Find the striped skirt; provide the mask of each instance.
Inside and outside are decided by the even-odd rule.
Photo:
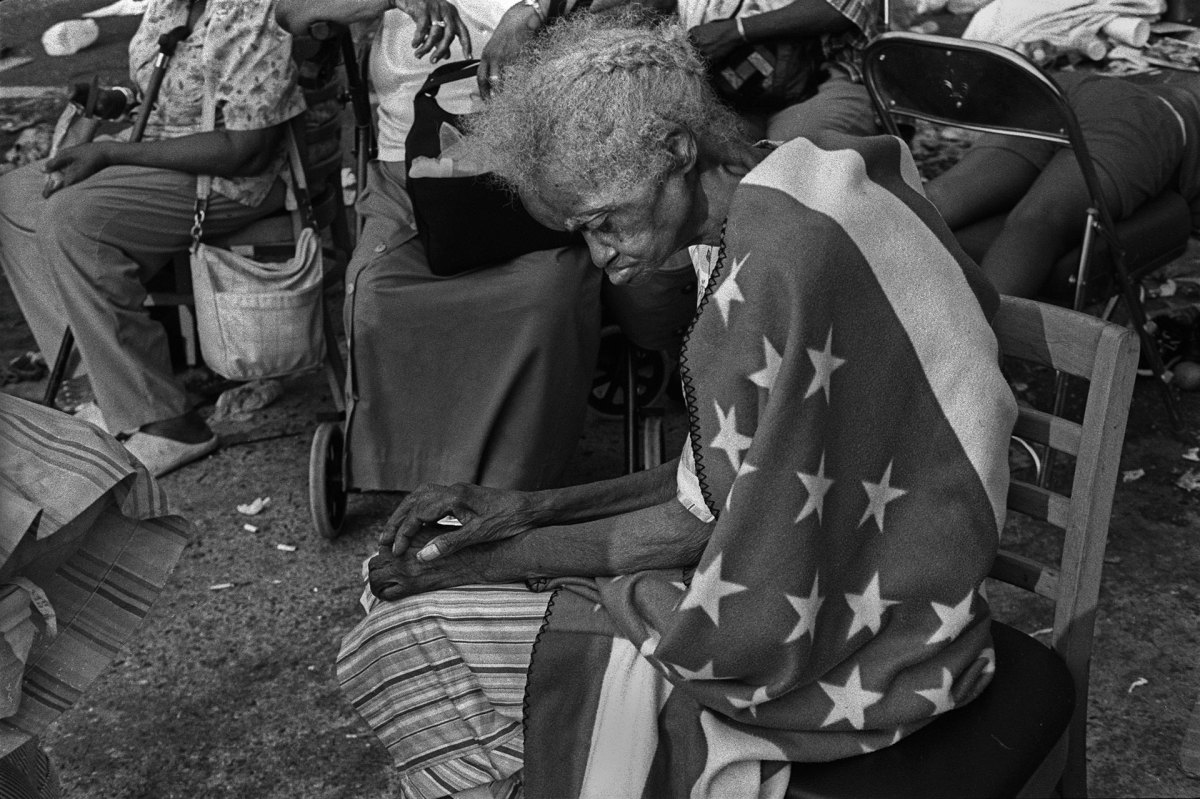
[[[522,585],[469,586],[417,596],[397,602],[376,602],[364,620],[344,638],[337,662],[337,676],[343,693],[387,748],[400,772],[403,795],[412,799],[432,799],[491,785],[486,794],[508,798],[518,796],[524,746],[522,720],[524,690],[534,642],[545,614],[551,593],[532,593]]]

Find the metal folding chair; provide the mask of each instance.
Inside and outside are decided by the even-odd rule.
[[[888,131],[899,136],[897,118],[912,119],[982,132],[1043,140],[1072,148],[1091,197],[1081,248],[1064,258],[1075,260],[1070,272],[1071,306],[1080,311],[1099,298],[1119,297],[1125,300],[1132,324],[1142,342],[1143,353],[1158,382],[1173,429],[1179,430],[1180,416],[1161,353],[1149,329],[1137,279],[1180,255],[1185,250],[1191,227],[1185,200],[1171,191],[1146,204],[1127,219],[1116,225],[1104,201],[1102,188],[1077,119],[1054,79],[1014,51],[992,44],[933,35],[889,31],[872,42],[863,55],[866,86]],[[1057,403],[1061,410],[1062,385],[1060,380]],[[1111,283],[1099,276],[1111,274]]]

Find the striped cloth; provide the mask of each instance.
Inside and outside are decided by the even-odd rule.
[[[40,748],[37,739],[30,739],[15,750],[0,758],[0,799],[58,799],[61,794],[57,773],[45,751]]]
[[[981,591],[1003,524],[1008,477],[1007,446],[1017,408],[998,366],[998,345],[987,321],[998,300],[923,194],[915,166],[903,143],[889,136],[860,139],[831,135],[816,142],[798,138],[777,148],[739,183],[727,218],[726,255],[710,282],[680,362],[691,423],[690,439],[699,501],[716,521],[689,587],[660,573],[571,582],[558,591],[529,670],[524,787],[530,799],[573,797],[780,797],[789,781],[790,763],[842,758],[889,745],[983,691],[994,671],[987,602]]]
[[[146,470],[116,440],[94,427],[57,411],[0,393],[0,582],[35,585],[44,593],[56,619],[57,633],[40,632],[27,655],[16,713],[0,720],[0,755],[12,752],[42,730],[78,700],[83,691],[109,664],[141,624],[177,562],[193,530],[189,522],[169,512],[165,496]],[[10,683],[15,674],[7,666],[4,673]]]
[[[526,674],[534,642],[551,594],[531,592],[523,586],[469,586],[422,595],[395,602],[376,601],[368,616],[344,638],[336,669],[342,692],[387,748],[400,772],[400,786],[406,799],[432,799],[492,783],[492,795],[500,799],[518,796],[523,755],[522,709]]]

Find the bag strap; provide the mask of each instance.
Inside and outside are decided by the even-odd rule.
[[[206,213],[213,180],[212,174],[197,175],[197,183],[193,225],[191,232],[192,240],[190,252],[195,253],[199,245],[203,232],[203,224]],[[201,132],[215,131],[216,110],[215,89],[211,73],[206,75],[202,102],[201,125]]]
[[[292,212],[294,233],[298,239],[301,228],[308,227],[317,230],[318,224],[312,204],[302,157],[299,148],[295,130],[297,120],[303,121],[305,115],[301,115],[285,123],[285,137],[292,182],[292,193],[295,198],[297,209]]]

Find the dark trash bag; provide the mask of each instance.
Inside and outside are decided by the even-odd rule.
[[[494,184],[488,174],[474,176],[435,178],[408,178],[407,185],[413,203],[419,238],[424,246],[430,270],[436,275],[449,276],[491,265],[499,265],[523,254],[581,243],[580,235],[550,229],[536,222],[524,208],[517,196]],[[430,74],[414,100],[414,120],[406,140],[406,168],[410,171],[413,159],[422,156],[436,158],[440,156],[439,129],[444,122],[461,129],[459,116],[443,110],[435,99],[440,86],[459,80],[475,80],[477,59],[445,64]]]

